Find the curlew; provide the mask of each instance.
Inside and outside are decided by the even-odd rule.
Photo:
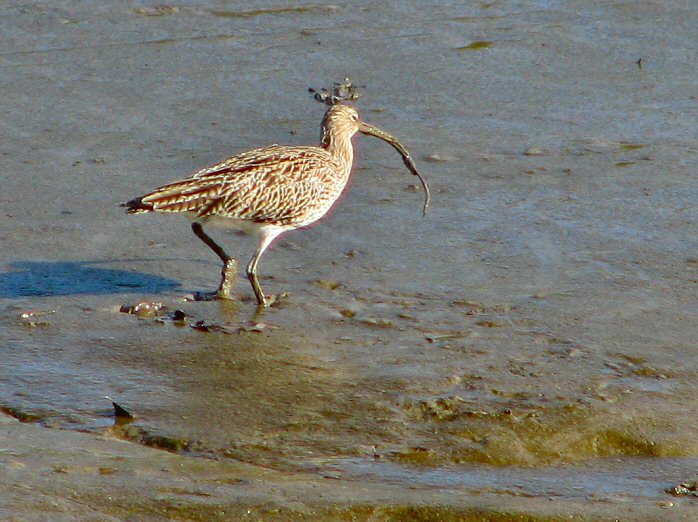
[[[147,194],[124,203],[128,213],[169,212],[187,214],[193,221],[191,226],[194,233],[217,254],[223,263],[221,283],[215,295],[219,298],[230,299],[237,275],[237,263],[204,230],[204,226],[232,228],[255,234],[259,239],[258,247],[245,270],[259,305],[268,306],[276,298],[264,296],[258,280],[257,267],[263,253],[277,237],[285,232],[310,225],[324,216],[338,199],[347,184],[353,164],[352,137],[358,132],[376,137],[389,143],[402,155],[405,164],[420,180],[425,191],[424,213],[429,203],[428,186],[418,172],[405,148],[390,134],[361,121],[356,110],[348,105],[336,104],[328,109],[322,121],[320,146],[287,146],[273,145],[239,154],[195,173],[188,178],[162,186]]]

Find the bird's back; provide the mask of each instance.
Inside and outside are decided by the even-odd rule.
[[[309,224],[323,216],[342,192],[348,179],[349,169],[322,147],[296,147],[273,145],[268,147],[248,151],[201,170],[186,179],[162,186],[147,194],[126,203],[129,213],[140,213],[153,211],[187,213],[200,220],[211,218],[229,218],[262,224],[266,223],[291,228],[295,228]]]

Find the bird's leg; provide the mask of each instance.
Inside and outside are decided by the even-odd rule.
[[[192,223],[192,231],[208,246],[214,251],[223,262],[222,275],[222,279],[215,297],[223,299],[232,299],[231,292],[235,285],[237,276],[237,270],[238,264],[236,260],[232,258],[209,236],[205,233],[201,224],[196,222]]]
[[[258,302],[258,306],[266,307],[273,303],[276,299],[274,296],[270,296],[272,300],[268,300],[263,293],[259,284],[256,272],[258,263],[263,253],[271,243],[283,230],[270,230],[272,231],[267,231],[263,234],[259,245],[254,255],[248,265],[247,264],[246,272]]]

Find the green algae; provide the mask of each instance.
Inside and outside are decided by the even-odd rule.
[[[660,421],[636,417],[622,419],[610,412],[595,411],[584,405],[572,403],[556,408],[524,407],[493,409],[477,409],[474,404],[460,397],[453,396],[429,399],[403,404],[403,409],[423,432],[419,439],[429,446],[429,451],[415,452],[409,449],[385,456],[393,460],[432,467],[452,463],[478,463],[500,466],[518,465],[527,466],[544,466],[562,462],[570,463],[605,457],[679,457],[695,455],[697,445],[691,440],[667,440],[661,436]],[[512,393],[505,394],[508,401],[525,402],[532,400],[525,394]],[[438,432],[438,443],[431,444],[424,438],[428,432]]]
[[[495,43],[491,41],[474,41],[467,45],[455,48],[455,50],[460,51],[473,51],[486,49],[492,47]]]
[[[294,13],[307,13],[317,10],[322,6],[313,5],[308,6],[289,7],[281,8],[260,9],[244,11],[232,11],[214,10],[208,11],[215,16],[225,18],[250,18],[267,15],[280,15]]]
[[[302,510],[271,504],[261,506],[257,505],[195,502],[195,500],[163,500],[145,503],[112,502],[110,511],[116,515],[137,519],[144,519],[152,517],[174,521],[209,522],[222,522],[232,520],[263,520],[267,522],[305,522],[309,521],[340,522],[367,522],[377,520],[384,522],[410,521],[415,522],[554,522],[561,518],[503,509],[492,509],[440,506],[426,506],[397,504],[349,504],[330,506],[306,506]],[[592,520],[592,518],[571,515],[566,520]]]
[[[0,412],[6,414],[15,418],[21,422],[25,423],[29,423],[38,422],[42,420],[41,416],[37,414],[21,410],[17,408],[13,407],[0,407]]]

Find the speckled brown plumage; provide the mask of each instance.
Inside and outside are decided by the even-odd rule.
[[[198,172],[188,179],[166,185],[137,200],[129,210],[134,213],[154,211],[165,212],[192,213],[195,218],[203,221],[214,216],[249,221],[260,225],[266,223],[284,227],[297,228],[311,223],[323,216],[341,193],[348,177],[341,163],[327,151],[319,147],[291,147],[275,145],[241,154]]]
[[[241,229],[257,234],[260,239],[259,247],[247,267],[247,273],[259,304],[265,306],[269,303],[262,292],[256,274],[257,264],[262,254],[272,241],[283,232],[306,226],[318,220],[326,214],[344,190],[350,174],[353,160],[352,136],[358,131],[385,139],[392,136],[359,120],[358,114],[351,106],[335,105],[328,110],[323,119],[320,146],[295,147],[275,145],[242,153],[197,172],[187,179],[165,185],[143,196],[124,203],[129,213],[166,212],[185,213],[194,220],[192,227],[197,236],[216,252],[223,262],[222,280],[217,295],[222,298],[229,298],[236,274],[237,263],[203,231],[203,225],[221,226]]]

